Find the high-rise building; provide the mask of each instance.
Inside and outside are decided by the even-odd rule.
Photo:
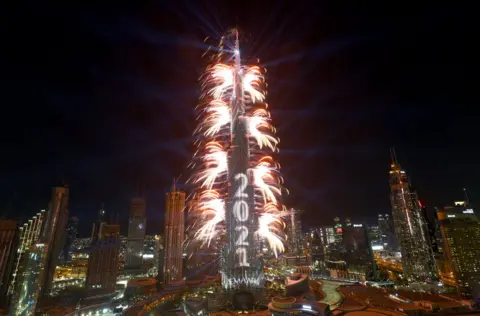
[[[343,255],[344,261],[346,262],[347,270],[350,276],[362,280],[371,279],[375,277],[376,271],[375,261],[374,260],[367,229],[363,224],[354,224],[350,226],[343,227],[342,234],[342,242],[344,254]]]
[[[97,219],[93,224],[92,228],[91,241],[90,241],[92,244],[99,240],[102,235],[102,227],[107,223],[106,220],[106,213],[104,209],[104,205],[102,202],[102,206],[99,211]]]
[[[42,248],[47,252],[45,255],[45,263],[42,283],[41,294],[47,294],[51,292],[54,273],[56,268],[60,252],[64,245],[66,240],[66,232],[68,217],[68,212],[69,190],[65,185],[64,187],[52,187],[52,195],[46,220],[40,240],[45,246]]]
[[[9,219],[4,219],[0,218],[0,309],[5,308],[10,304],[10,295],[7,293],[9,285],[12,279],[12,275],[15,265],[15,261],[17,254],[19,232],[18,227],[18,221]]]
[[[63,256],[63,262],[66,264],[71,263],[72,257],[71,255],[72,251],[72,246],[76,239],[78,230],[78,225],[79,221],[77,217],[70,217],[67,222],[66,239],[62,254]]]
[[[425,219],[426,229],[427,227],[426,232],[429,238],[430,244],[431,250],[432,248],[433,253],[438,253],[439,249],[435,232],[436,228],[436,213],[434,210],[427,208],[427,206],[422,204],[419,202],[421,207],[423,218]]]
[[[48,250],[48,245],[40,242],[36,242],[23,254],[21,261],[21,274],[18,279],[12,300],[12,304],[9,310],[9,315],[22,316],[34,315],[37,303],[42,293],[42,281],[45,280],[46,269]]]
[[[315,231],[311,233],[310,244],[311,252],[310,252],[312,259],[313,262],[318,261],[324,261],[325,259],[325,252],[322,241],[319,235],[320,235],[319,232]]]
[[[184,220],[185,201],[186,197],[185,192],[179,191],[174,187],[172,192],[168,192],[166,195],[166,207],[165,240],[164,275],[164,283],[169,284],[173,282],[177,282],[183,280],[183,252],[184,230]]]
[[[416,191],[411,188],[406,172],[401,167],[396,158],[394,151],[392,149],[392,162],[389,174],[390,189],[391,189],[390,199],[392,208],[392,215],[402,257],[403,272],[408,280],[422,280],[431,279],[436,277],[436,270],[425,221],[417,195]]]
[[[146,203],[144,198],[140,197],[136,197],[131,200],[130,211],[129,224],[128,231],[127,250],[125,268],[128,269],[140,269],[142,266],[143,258],[142,260],[143,250],[143,246],[145,237],[146,221]]]
[[[199,210],[199,203],[198,194],[196,193],[188,200],[188,209],[186,217],[185,241],[185,250],[187,254],[186,270],[187,278],[191,280],[198,278],[204,278],[203,273],[200,275],[198,275],[197,270],[202,264],[203,254],[202,250],[207,247],[202,247],[202,242],[195,239],[196,231],[196,226],[200,219],[201,212]]]
[[[24,257],[32,245],[36,243],[40,237],[46,213],[44,209],[40,212],[36,214],[38,215],[32,217],[28,222],[19,227],[18,232],[19,236],[19,240],[14,261],[13,267],[13,271],[8,290],[8,295],[18,296],[17,291],[21,289],[17,285],[19,279],[22,275],[24,270],[23,263],[25,262]]]
[[[66,228],[68,216],[68,208],[69,191],[68,187],[52,187],[52,195],[48,211],[42,217],[41,221],[37,219],[35,225],[30,221],[26,227],[25,233],[21,232],[21,247],[24,248],[24,252],[19,260],[19,271],[18,280],[13,290],[13,297],[12,312],[16,315],[29,315],[34,312],[38,299],[42,296],[51,292],[53,279],[59,256],[66,239]]]
[[[378,223],[379,231],[381,235],[382,244],[384,249],[390,251],[397,251],[398,247],[397,239],[395,233],[393,221],[392,217],[388,214],[378,214]]]
[[[324,227],[324,230],[325,234],[324,233],[325,239],[325,244],[327,245],[335,243],[335,229],[332,227]]]
[[[339,217],[335,217],[334,220],[334,234],[335,242],[338,246],[339,245],[342,243],[343,229],[343,225],[342,225]]]
[[[291,209],[289,215],[290,219],[287,224],[288,247],[288,251],[290,255],[303,255],[303,238],[301,220],[301,216],[302,212],[298,210]]]
[[[86,283],[87,289],[92,290],[99,289],[103,292],[115,292],[116,280],[118,272],[120,241],[119,235],[120,233],[120,226],[118,223],[114,224],[108,224],[104,222],[101,225],[100,233],[96,235],[98,238],[92,242],[91,252],[89,256]]]
[[[369,240],[371,244],[372,249],[375,250],[384,250],[383,242],[382,240],[382,236],[379,227],[375,225],[371,226],[367,228]]]
[[[474,286],[480,284],[480,223],[473,209],[469,206],[467,202],[456,202],[454,206],[448,206],[437,212],[440,223],[441,231],[444,238],[445,254],[446,260],[453,271],[453,275],[457,284],[457,292],[462,296],[471,297]]]

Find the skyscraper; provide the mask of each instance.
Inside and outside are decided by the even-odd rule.
[[[172,192],[168,192],[166,195],[166,207],[165,240],[164,275],[164,281],[166,284],[183,280],[183,252],[184,230],[184,221],[185,199],[186,197],[185,192],[179,191],[174,187]]]
[[[379,227],[374,225],[375,226],[370,226],[367,228],[369,240],[373,250],[383,250],[384,247],[383,246],[382,238]]]
[[[425,221],[416,192],[411,187],[406,173],[401,167],[396,158],[395,152],[392,149],[392,162],[389,174],[390,189],[391,189],[390,199],[392,208],[392,215],[402,257],[403,272],[408,280],[422,280],[434,278],[436,274],[434,267],[433,255],[428,238]]]
[[[87,289],[92,290],[98,289],[107,292],[115,292],[116,280],[118,272],[120,241],[119,235],[120,233],[120,227],[119,223],[113,224],[102,223],[100,231],[96,240],[92,241],[92,249],[89,257],[86,284]]]
[[[378,214],[378,226],[381,237],[382,243],[385,250],[392,251],[397,251],[398,247],[397,239],[395,233],[393,221],[389,214]]]
[[[31,221],[25,226],[25,232],[21,231],[20,247],[24,249],[24,253],[20,257],[18,261],[18,267],[19,275],[15,276],[19,280],[13,280],[13,300],[11,312],[17,315],[30,315],[34,312],[38,299],[42,296],[51,292],[54,273],[58,260],[60,252],[65,242],[67,218],[68,218],[68,208],[69,191],[68,187],[52,187],[52,195],[48,211],[43,215],[41,220]]]
[[[302,227],[300,217],[302,212],[298,210],[291,209],[289,215],[290,219],[287,224],[288,247],[288,251],[290,255],[303,255],[303,240]]]
[[[43,295],[50,293],[52,286],[53,276],[58,260],[60,252],[65,242],[68,213],[68,208],[69,191],[68,187],[53,187],[51,200],[49,204],[49,210],[45,213],[41,212],[39,218],[35,218],[29,221],[29,222],[20,233],[20,247],[23,252],[17,261],[18,266],[16,279],[12,281],[13,300],[11,312],[16,315],[29,315],[34,312],[38,299]]]
[[[42,286],[45,279],[47,259],[47,256],[49,252],[48,245],[40,242],[36,242],[23,254],[21,261],[21,273],[18,279],[12,300],[11,306],[9,310],[9,315],[24,316],[34,315],[37,303],[41,295],[43,288]]]
[[[17,296],[18,289],[17,284],[19,279],[23,273],[23,263],[25,262],[24,257],[32,245],[37,242],[41,234],[46,212],[43,210],[40,212],[36,214],[38,215],[32,217],[28,222],[19,227],[19,242],[17,247],[16,254],[14,261],[13,271],[12,276],[8,289],[8,295],[12,295]]]
[[[335,217],[334,220],[334,231],[335,243],[336,245],[340,245],[342,243],[343,231],[343,226],[340,221],[340,219],[339,217]]]
[[[101,238],[102,234],[102,229],[105,224],[107,224],[106,219],[106,214],[104,209],[104,205],[102,202],[102,206],[99,211],[97,219],[93,224],[92,226],[91,241],[92,245],[94,243]]]
[[[52,195],[46,220],[42,235],[40,239],[45,246],[44,248],[46,252],[44,272],[42,283],[42,294],[51,293],[53,278],[60,252],[66,241],[66,231],[68,216],[69,189],[65,185],[64,187],[52,187]]]
[[[143,245],[145,237],[146,221],[146,203],[144,198],[140,197],[136,197],[131,200],[130,210],[129,225],[128,229],[127,252],[125,268],[128,269],[140,269],[142,265]]]
[[[265,70],[256,58],[242,59],[243,54],[240,48],[240,35],[238,29],[230,29],[222,36],[217,44],[212,44],[204,56],[207,64],[201,78],[202,91],[197,110],[198,125],[194,132],[196,149],[192,162],[192,174],[190,181],[198,191],[200,221],[195,238],[207,246],[215,239],[219,238],[224,243],[220,262],[223,288],[225,295],[237,296],[233,293],[238,289],[243,289],[242,300],[251,302],[255,301],[254,296],[260,293],[264,285],[263,266],[263,251],[270,251],[272,255],[277,256],[285,251],[284,219],[288,213],[282,202],[282,196],[285,191],[279,165],[275,160],[279,139],[275,136],[275,132],[266,98]],[[235,307],[245,310],[244,305]],[[238,302],[236,297],[231,302]],[[268,244],[268,248],[261,245]]]
[[[453,274],[457,284],[457,291],[462,296],[470,297],[474,286],[480,284],[480,223],[472,208],[465,201],[461,204],[456,201],[456,206],[449,206],[437,212],[440,223],[441,231],[444,237],[445,255],[447,263],[453,270]]]
[[[77,217],[70,217],[68,220],[66,234],[66,241],[64,246],[62,256],[63,254],[63,258],[62,258],[64,263],[71,263],[72,258],[71,253],[71,248],[76,239],[78,230],[78,223],[79,221]]]
[[[367,229],[363,224],[354,224],[342,228],[342,243],[344,252],[343,257],[346,263],[348,272],[350,276],[362,280],[370,279],[375,277],[376,271],[375,261],[374,260]]]
[[[8,306],[10,302],[10,295],[8,295],[8,287],[11,281],[15,263],[16,256],[18,255],[17,250],[19,238],[18,221],[14,220],[0,218],[0,309]]]

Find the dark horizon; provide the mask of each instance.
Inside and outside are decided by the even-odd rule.
[[[471,80],[476,64],[475,30],[472,9],[456,4],[424,4],[404,2],[398,8],[377,0],[367,4],[324,2],[311,6],[300,6],[288,1],[250,4],[246,2],[226,4],[222,2],[161,4],[83,4],[23,1],[6,9],[4,49],[1,53],[5,105],[1,127],[3,154],[1,158],[0,209],[2,216],[28,218],[47,206],[52,185],[67,183],[70,188],[70,215],[79,217],[81,235],[89,236],[91,224],[103,202],[107,213],[119,213],[122,231],[126,230],[130,200],[140,184],[144,186],[147,203],[147,233],[163,232],[164,196],[177,176],[184,182],[188,175],[187,167],[193,152],[194,109],[199,95],[198,77],[202,69],[203,40],[207,35],[217,39],[227,28],[238,25],[248,38],[244,48],[258,57],[267,69],[268,101],[281,143],[278,156],[289,195],[286,206],[304,210],[305,227],[331,224],[335,216],[351,217],[352,221],[372,223],[379,213],[390,213],[388,178],[391,147],[395,147],[399,163],[407,172],[424,205],[441,207],[463,198],[465,187],[473,205],[480,200],[478,150],[475,146],[478,98]]]

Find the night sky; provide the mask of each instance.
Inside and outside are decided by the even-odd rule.
[[[281,143],[279,157],[289,194],[287,206],[304,210],[304,224],[309,227],[330,224],[334,216],[350,217],[357,222],[374,222],[378,213],[390,212],[388,178],[389,148],[394,146],[401,165],[406,169],[424,205],[441,206],[463,197],[462,188],[467,188],[472,203],[480,203],[478,128],[479,115],[478,78],[478,32],[472,7],[460,7],[457,1],[444,6],[441,2],[335,1],[271,1],[209,1],[202,5],[200,1],[141,2],[122,7],[118,1],[100,1],[95,5],[40,1],[17,1],[14,7],[3,7],[1,15],[2,42],[0,55],[1,95],[0,215],[28,218],[47,205],[52,185],[67,183],[71,189],[70,214],[80,217],[81,235],[88,236],[92,221],[103,201],[108,214],[119,212],[123,232],[127,227],[129,201],[140,185],[147,197],[148,233],[163,232],[164,193],[171,188],[174,177],[181,175],[179,182],[184,182],[188,175],[187,166],[193,152],[194,109],[199,95],[198,77],[202,70],[203,39],[207,36],[218,39],[225,30],[238,24],[248,39],[242,49],[257,56],[268,70],[268,101]]]

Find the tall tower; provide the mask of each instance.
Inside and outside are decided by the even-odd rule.
[[[38,299],[42,296],[51,292],[54,272],[56,267],[61,250],[65,243],[66,237],[66,228],[68,216],[68,209],[69,191],[68,187],[52,187],[52,196],[48,210],[45,214],[41,213],[39,217],[25,225],[25,230],[20,233],[20,246],[24,251],[18,262],[18,266],[19,276],[12,282],[13,298],[13,302],[11,310],[11,315],[30,315],[34,313]]]
[[[61,250],[65,243],[66,239],[66,230],[68,218],[69,187],[52,187],[52,197],[49,206],[47,218],[43,232],[43,236],[39,239],[45,244],[46,258],[43,282],[42,294],[47,294],[51,292],[54,273]]]
[[[40,212],[36,214],[38,215],[32,217],[28,222],[19,227],[19,241],[14,262],[12,276],[8,289],[8,295],[12,295],[17,296],[18,292],[21,289],[17,286],[19,279],[23,273],[23,267],[24,257],[32,245],[37,242],[37,241],[40,236],[44,221],[46,212],[43,210]]]
[[[104,207],[104,205],[102,202],[102,206],[99,211],[97,219],[93,224],[92,226],[91,241],[92,245],[94,243],[101,238],[102,234],[102,229],[105,224],[107,224],[106,219],[106,215]]]
[[[232,126],[230,155],[228,160],[229,180],[230,186],[226,206],[226,231],[227,235],[226,264],[222,281],[225,287],[237,286],[238,283],[248,286],[263,286],[263,273],[260,262],[256,257],[256,241],[254,233],[258,224],[257,219],[254,215],[254,191],[252,185],[252,181],[247,172],[249,165],[249,157],[250,153],[247,135],[248,131],[247,126],[248,122],[245,113],[244,94],[242,84],[240,57],[239,36],[238,31],[234,29],[235,41],[233,75],[233,91],[231,117]]]
[[[385,249],[389,251],[397,251],[397,239],[395,235],[394,228],[393,220],[389,214],[378,214],[378,226],[381,236],[381,240]]]
[[[92,249],[89,257],[86,282],[86,285],[89,290],[93,290],[98,289],[107,292],[114,292],[115,290],[119,262],[120,240],[119,236],[120,230],[120,226],[118,223],[112,224],[103,223],[97,239],[92,242]]]
[[[471,298],[475,288],[480,282],[480,223],[472,208],[466,202],[455,202],[456,205],[443,208],[437,212],[445,248],[445,255],[448,266],[452,268],[453,272],[453,276],[457,285],[457,293],[462,297]],[[473,298],[478,300],[478,297]]]
[[[391,192],[390,198],[392,209],[392,214],[395,230],[397,236],[402,257],[403,272],[407,279],[412,281],[430,279],[435,277],[433,255],[426,228],[426,224],[417,194],[411,187],[406,173],[401,167],[396,158],[394,150],[392,148],[392,159],[391,168],[389,172],[389,180]]]
[[[10,295],[7,294],[8,288],[13,276],[12,275],[15,265],[15,260],[18,255],[17,250],[19,238],[18,220],[4,219],[0,218],[0,309],[8,306],[10,302]]]
[[[262,291],[264,279],[263,275],[262,244],[268,244],[268,248],[276,257],[285,250],[284,218],[288,213],[282,203],[283,181],[280,172],[280,166],[274,159],[279,139],[275,137],[275,129],[271,123],[271,117],[266,99],[265,69],[260,67],[258,58],[242,59],[245,54],[240,48],[239,33],[237,29],[231,29],[221,37],[219,44],[213,43],[204,55],[207,62],[204,74],[200,77],[202,92],[197,109],[198,126],[194,133],[196,149],[191,166],[193,170],[190,181],[197,187],[193,197],[198,199],[196,206],[198,224],[193,238],[202,243],[202,248],[206,248],[216,241],[223,245],[219,262],[221,268],[222,286],[226,295],[232,295],[232,304],[240,309],[245,310],[252,304],[244,304],[239,302],[254,302],[253,296]]]
[[[302,212],[298,210],[291,209],[289,214],[290,219],[288,222],[288,251],[290,255],[303,255],[303,238],[301,222],[300,217]]]
[[[166,194],[166,207],[165,240],[164,274],[164,282],[166,285],[183,280],[183,252],[184,230],[184,219],[185,201],[186,197],[185,192],[177,191],[174,185],[173,191]]]
[[[71,248],[76,239],[78,231],[78,227],[79,219],[76,217],[70,217],[68,220],[66,232],[66,241],[64,246],[62,256],[63,254],[63,258],[62,258],[64,263],[71,263],[72,259],[71,252]]]
[[[140,269],[142,265],[143,246],[145,237],[146,221],[146,203],[144,198],[140,197],[136,197],[132,199],[130,207],[130,213],[128,233],[127,248],[126,269]]]
[[[370,241],[368,235],[367,227],[361,224],[354,224],[342,228],[342,245],[344,250],[343,257],[347,265],[347,269],[352,278],[363,281],[374,278],[376,275],[376,268]]]

